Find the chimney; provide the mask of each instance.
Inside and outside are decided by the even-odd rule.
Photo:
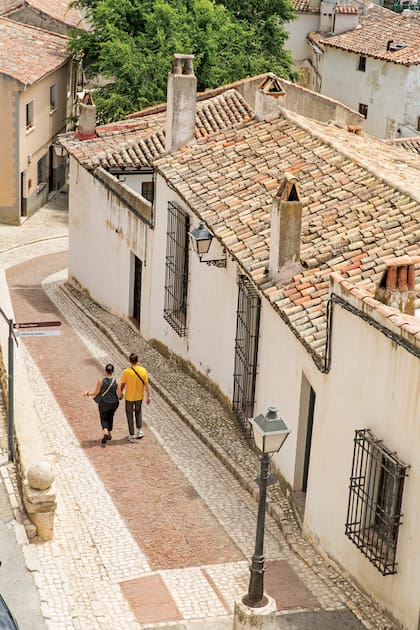
[[[187,144],[194,139],[195,135],[196,97],[197,80],[194,74],[193,65],[193,61],[194,55],[173,54],[173,59],[172,72],[168,75],[167,98],[166,129],[166,151],[172,151],[183,145]]]
[[[391,307],[399,309],[402,313],[410,315],[415,315],[415,301],[416,297],[415,286],[415,265],[420,263],[420,257],[414,257],[404,256],[385,261],[386,269],[376,290],[375,297],[377,300]]]
[[[278,191],[273,201],[271,216],[271,227],[269,261],[269,270],[270,278],[275,282],[286,280],[301,271],[300,256],[302,212],[302,204],[299,197],[297,179],[291,173],[285,173]]]
[[[261,85],[258,88],[256,92],[255,105],[255,113],[257,120],[263,120],[270,114],[278,110],[280,106],[284,104],[285,91],[284,90],[279,79],[276,76],[272,75],[265,78]]]
[[[80,102],[79,109],[79,118],[78,127],[75,134],[78,139],[83,140],[87,140],[96,137],[96,108],[92,96],[89,92],[86,92]]]

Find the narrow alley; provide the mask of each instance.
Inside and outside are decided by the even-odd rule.
[[[32,572],[39,592],[43,617],[51,630],[78,628],[89,629],[146,628],[161,627],[222,630],[231,629],[234,601],[246,593],[249,575],[248,567],[255,539],[258,457],[249,448],[222,407],[203,388],[145,343],[128,323],[120,321],[65,284],[67,255],[61,236],[44,243],[45,231],[38,237],[43,246],[10,248],[2,256],[13,304],[15,322],[61,320],[60,336],[20,338],[17,360],[25,362],[48,453],[56,474],[57,504],[54,541],[32,544],[40,565]],[[323,561],[300,535],[286,500],[281,497],[277,483],[269,493],[284,521],[281,529],[277,521],[267,514],[265,548],[267,567],[265,582],[267,592],[277,600],[279,628],[357,629],[394,627],[358,590]],[[106,362],[114,363],[118,377],[127,363],[127,353],[137,351],[141,362],[150,372],[153,404],[144,408],[145,438],[133,444],[127,443],[127,427],[122,403],[117,411],[112,440],[103,447],[97,405],[82,392],[93,388]]]

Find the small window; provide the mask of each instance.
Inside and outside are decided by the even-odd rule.
[[[176,202],[168,202],[168,216],[165,283],[164,314],[164,318],[176,332],[180,336],[186,336],[187,332],[186,322],[187,318],[188,261],[188,237],[190,221],[189,216]]]
[[[47,155],[44,156],[38,160],[37,167],[37,194],[46,186],[47,182]]]
[[[347,516],[345,531],[347,536],[379,571],[383,576],[397,573],[396,552],[398,535],[402,517],[401,509],[404,483],[408,468],[395,454],[384,446],[382,441],[375,438],[368,429],[355,431],[353,458]]]
[[[34,108],[33,101],[32,101],[26,104],[26,128],[27,130],[31,129],[34,125]]]
[[[55,111],[57,106],[56,89],[56,84],[50,86],[50,112],[51,112]]]
[[[417,131],[420,131],[420,115],[417,120]]]
[[[359,113],[364,116],[365,120],[367,118],[368,110],[368,105],[360,103],[359,104]]]
[[[153,203],[154,195],[154,186],[153,182],[142,182],[141,193],[143,197],[152,203]]]
[[[364,72],[366,71],[366,58],[365,56],[361,56],[359,57],[358,70]]]

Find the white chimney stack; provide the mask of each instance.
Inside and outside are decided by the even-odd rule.
[[[302,212],[302,204],[299,197],[296,178],[291,174],[285,173],[277,194],[273,200],[271,218],[271,226],[269,260],[269,270],[270,278],[275,282],[287,280],[301,271],[300,256]]]
[[[83,97],[80,103],[78,128],[75,135],[78,139],[83,140],[91,139],[96,137],[96,107],[94,103],[92,95],[88,92],[86,92]]]
[[[278,78],[274,75],[270,75],[264,79],[256,92],[255,105],[255,113],[257,120],[264,120],[268,116],[279,110],[279,109],[284,103],[285,92]]]
[[[183,145],[187,144],[195,138],[195,131],[196,101],[197,80],[194,74],[193,65],[193,61],[194,55],[173,54],[173,61],[172,72],[168,75],[167,98],[166,129],[166,151],[172,151]]]

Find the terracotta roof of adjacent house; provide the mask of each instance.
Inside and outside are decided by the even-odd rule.
[[[390,139],[386,140],[386,142],[395,146],[400,147],[406,150],[420,155],[420,136],[415,136],[413,137]]]
[[[338,272],[358,287],[373,291],[384,270],[386,258],[402,255],[418,255],[420,251],[420,163],[416,156],[392,147],[379,140],[284,112],[265,121],[252,120],[221,131],[157,160],[154,166],[184,201],[213,232],[219,241],[236,260],[318,361],[325,354],[326,332],[326,305],[329,295],[329,276],[332,271]],[[301,253],[302,271],[283,283],[274,284],[268,276],[271,213],[272,201],[286,172],[295,175],[303,206]],[[416,271],[420,282],[420,265]]]
[[[344,5],[346,4],[337,4],[334,9],[335,14],[341,14],[345,15],[347,14],[352,15],[356,15],[360,13],[360,9],[356,6],[351,4]]]
[[[408,14],[399,14],[377,5],[370,5],[367,14],[359,18],[360,25],[352,30],[341,34],[335,35],[315,33],[311,33],[307,36],[319,46],[329,46],[366,56],[384,60],[398,64],[409,65],[420,63],[420,12],[413,11]]]
[[[62,35],[49,32],[4,18],[0,18],[0,73],[13,78],[25,85],[31,85],[43,77],[65,64],[70,57],[67,47],[68,38]]]
[[[23,4],[23,0],[0,0],[0,15],[3,15],[8,12],[17,8]]]
[[[72,6],[72,2],[68,0],[0,0],[0,14],[4,15],[19,8],[27,6],[56,20],[64,24],[69,27],[77,27],[87,29],[80,11]]]
[[[300,13],[312,13],[318,14],[320,11],[320,2],[315,3],[310,0],[293,0],[293,8],[295,12]]]
[[[98,127],[96,131],[97,137],[93,139],[84,141],[77,139],[74,133],[62,135],[59,140],[66,150],[86,168],[90,170],[100,166],[107,170],[111,168],[119,168],[134,169],[148,166],[165,151],[165,118],[166,112],[160,109],[150,108],[148,116],[130,117],[123,121]],[[253,113],[249,105],[236,90],[230,89],[223,93],[207,100],[197,103],[195,138],[202,138],[238,122],[242,122],[250,119]]]
[[[415,344],[420,346],[420,318],[402,313],[397,309],[393,307],[385,305],[376,299],[367,291],[362,288],[356,287],[353,283],[346,279],[336,272],[332,272],[329,277],[336,282],[348,293],[390,321],[392,325],[398,327],[401,336],[405,336],[414,337]],[[420,260],[416,260],[418,264]]]

